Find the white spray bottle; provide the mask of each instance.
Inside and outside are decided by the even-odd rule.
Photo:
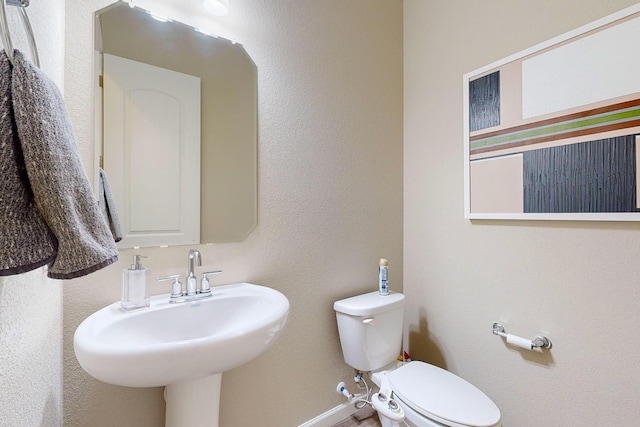
[[[389,295],[388,280],[388,263],[387,259],[381,258],[379,261],[379,294],[385,296]]]

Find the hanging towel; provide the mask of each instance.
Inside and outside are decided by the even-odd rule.
[[[105,267],[118,260],[118,253],[108,225],[101,214],[84,171],[61,94],[53,82],[42,72],[25,58],[23,54],[16,49],[11,77],[13,107],[18,137],[29,182],[37,208],[57,241],[57,251],[48,271],[48,277],[59,279],[69,279],[86,275]]]
[[[29,185],[27,174],[15,124],[11,96],[11,65],[4,51],[0,51],[0,277],[26,272],[51,263],[55,258],[57,242],[39,211],[35,207],[34,196]]]
[[[109,227],[115,242],[118,242],[122,240],[122,236],[120,224],[115,203],[113,199],[106,173],[101,167],[99,170],[99,199],[98,201],[101,212]]]

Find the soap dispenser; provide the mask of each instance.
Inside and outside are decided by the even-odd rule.
[[[143,267],[139,258],[147,258],[141,255],[134,255],[132,264],[129,269],[123,269],[122,274],[121,303],[121,308],[126,311],[148,307],[150,306],[150,289],[148,285],[147,280],[149,273],[149,269]]]

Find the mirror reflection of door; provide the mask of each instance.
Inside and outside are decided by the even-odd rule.
[[[122,247],[159,245],[198,244],[200,236],[200,78],[104,53],[103,64],[103,97],[104,119],[109,125],[104,127],[104,167],[113,191],[123,233]]]
[[[198,77],[201,83],[200,126],[200,243],[243,242],[257,225],[257,178],[258,112],[257,108],[258,72],[256,65],[240,43],[210,35],[175,20],[160,22],[140,7],[130,7],[131,3],[117,1],[95,12],[95,77],[103,74],[103,55],[108,54]],[[101,96],[95,96],[96,153],[103,154],[103,148],[111,149],[103,139],[102,128],[113,127],[108,118],[103,117]],[[127,243],[130,238],[118,243],[118,248],[144,247],[182,244],[158,239],[152,243]],[[153,224],[140,224],[140,230],[155,229]],[[97,95],[102,91],[97,85],[99,79],[95,78]],[[101,164],[100,156],[96,156],[95,165]],[[111,188],[115,196],[118,190]],[[196,197],[198,189],[193,187]],[[139,234],[150,234],[146,231]]]

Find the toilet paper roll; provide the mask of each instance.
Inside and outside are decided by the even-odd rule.
[[[533,344],[531,340],[511,334],[507,334],[506,339],[507,343],[524,349],[531,350],[533,349]]]

